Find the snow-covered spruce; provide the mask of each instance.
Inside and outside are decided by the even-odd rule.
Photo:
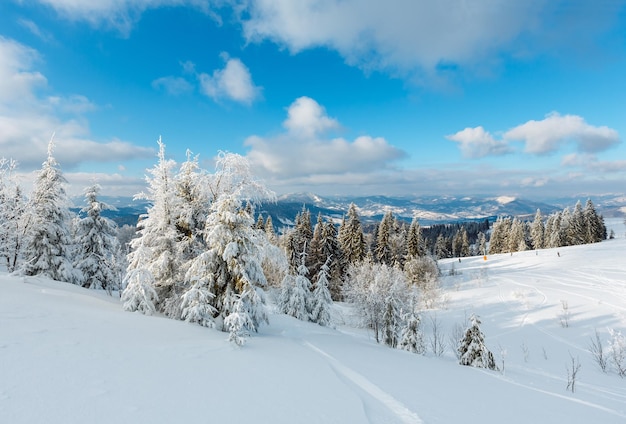
[[[9,160],[4,158],[0,158],[0,258],[8,271],[12,272],[18,269],[23,247],[25,235],[27,234],[30,215],[26,213],[27,207],[27,201],[23,193],[17,177],[17,162],[13,160]]]
[[[461,365],[471,366],[481,368],[487,368],[493,370],[497,369],[493,355],[485,345],[484,336],[480,328],[481,320],[473,313],[470,318],[470,324],[465,333],[462,339],[459,343],[458,350]]]
[[[75,266],[82,274],[81,286],[94,289],[105,289],[110,295],[112,290],[118,289],[120,284],[117,266],[119,262],[116,258],[119,254],[119,245],[117,237],[117,225],[111,220],[101,215],[101,211],[116,209],[98,200],[100,187],[97,183],[85,189],[85,198],[87,205],[80,211],[87,215],[78,221],[75,233],[77,248],[76,256],[74,260]]]
[[[329,326],[332,322],[330,312],[332,305],[332,300],[328,282],[329,264],[332,258],[328,257],[326,261],[322,266],[318,274],[318,277],[315,283],[315,287],[313,291],[311,303],[312,303],[312,309],[310,318],[312,322],[315,322],[322,326]]]
[[[279,298],[279,309],[281,312],[301,320],[308,321],[311,316],[312,307],[311,290],[311,281],[307,278],[308,270],[305,264],[307,254],[303,251],[300,255],[300,264],[298,267],[298,276],[288,275],[282,280],[281,291]]]
[[[25,254],[25,261],[22,270],[25,275],[43,275],[55,280],[78,284],[81,280],[80,272],[75,269],[71,261],[73,245],[70,229],[72,215],[69,209],[69,202],[64,188],[66,181],[56,160],[52,155],[54,146],[52,139],[48,146],[48,156],[37,176],[27,210],[31,215],[27,243],[24,250]]]
[[[218,329],[231,332],[231,341],[238,345],[244,335],[257,331],[260,324],[267,321],[267,313],[265,309],[265,296],[261,289],[268,284],[262,269],[263,247],[268,244],[265,236],[261,231],[254,229],[253,206],[262,199],[270,198],[274,195],[252,177],[247,160],[239,155],[220,153],[216,167],[216,173],[208,178],[208,187],[213,196],[210,210],[204,228],[204,241],[207,250],[191,261],[184,280],[188,288],[183,296],[197,283],[202,284],[210,295],[202,298],[215,310],[213,313]],[[192,304],[187,302],[182,309],[182,315],[188,317],[194,315],[190,309],[202,307],[195,296],[196,301]],[[232,313],[238,314],[229,319]]]
[[[403,317],[404,326],[403,324],[400,340],[398,346],[399,349],[406,350],[413,353],[422,354],[426,351],[423,334],[421,328],[421,316],[412,310]]]

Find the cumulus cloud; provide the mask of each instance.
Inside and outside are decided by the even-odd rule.
[[[136,158],[153,157],[153,149],[136,146],[130,143],[118,140],[114,140],[102,143],[91,139],[87,120],[81,114],[95,110],[96,106],[87,98],[81,95],[59,96],[46,96],[41,93],[47,89],[47,80],[42,74],[32,68],[40,57],[35,50],[14,41],[0,37],[0,155],[18,160],[21,169],[31,169],[39,167],[46,157],[47,144],[54,133],[57,146],[55,156],[64,168],[71,168],[85,161],[96,161],[105,162]]]
[[[503,133],[501,140],[497,140],[481,126],[473,128],[466,128],[454,134],[446,136],[447,139],[458,143],[463,156],[469,158],[477,158],[500,155],[513,152],[511,142],[522,142],[524,146],[524,152],[535,155],[542,155],[555,152],[569,143],[574,145],[578,153],[590,154],[604,151],[621,142],[617,131],[606,126],[594,126],[587,123],[582,117],[575,115],[561,115],[554,111],[540,121],[530,120]],[[566,158],[570,163],[573,157]],[[576,156],[578,161],[582,156]]]
[[[355,174],[371,174],[371,170],[380,170],[389,169],[392,162],[405,156],[404,152],[388,143],[384,138],[364,135],[350,141],[340,137],[327,137],[329,131],[340,127],[339,122],[327,115],[323,107],[311,98],[302,97],[295,100],[287,110],[287,119],[282,123],[287,131],[274,137],[265,138],[257,136],[250,136],[245,143],[249,148],[247,155],[252,164],[262,175],[278,179],[293,178],[314,178],[321,182],[325,177],[335,181],[338,175]]]
[[[561,115],[557,112],[553,112],[540,121],[531,120],[504,133],[504,138],[508,140],[516,140],[525,142],[525,151],[534,154],[544,154],[556,151],[564,144],[568,142],[574,142],[579,152],[592,153],[603,151],[620,142],[617,130],[604,126],[591,126],[582,117],[575,115]]]
[[[492,135],[481,126],[473,128],[466,128],[454,134],[446,136],[447,139],[459,143],[459,148],[465,158],[480,158],[488,156],[494,156],[506,154],[512,151],[508,144],[504,141],[495,140]]]
[[[256,86],[253,82],[249,69],[238,58],[230,58],[227,54],[222,53],[225,63],[224,68],[215,70],[211,75],[204,73],[200,73],[198,77],[200,84],[201,92],[217,101],[224,99],[246,104],[250,104],[260,96],[261,88]]]
[[[326,132],[326,131],[339,128],[339,124],[337,120],[326,115],[325,109],[314,100],[308,97],[304,96],[295,100],[288,109],[288,116],[283,125],[286,129],[292,133],[304,136],[311,137]]]

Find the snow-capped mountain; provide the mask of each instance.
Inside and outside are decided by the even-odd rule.
[[[368,196],[359,197],[341,196],[322,196],[311,193],[295,193],[278,196],[276,202],[264,204],[256,211],[265,217],[271,215],[276,228],[293,225],[294,218],[305,207],[311,212],[312,220],[320,213],[325,217],[339,222],[351,203],[355,203],[364,222],[380,221],[385,212],[391,210],[398,218],[408,221],[417,216],[422,225],[492,218],[502,215],[508,215],[531,219],[538,208],[545,215],[568,207],[572,208],[578,200],[584,203],[588,197],[562,197],[541,201],[536,201],[510,196],[430,196],[408,197]],[[128,197],[103,197],[103,201],[116,207],[117,211],[107,211],[107,215],[121,224],[136,224],[139,215],[145,213],[149,203]],[[603,195],[591,197],[599,212],[606,217],[623,217],[626,213],[626,195]],[[82,207],[83,198],[78,198],[73,200],[77,211]]]

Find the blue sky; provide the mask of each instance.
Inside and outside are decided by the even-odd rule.
[[[108,195],[132,195],[142,189],[145,169],[155,164],[156,141],[161,135],[169,157],[181,162],[189,148],[209,170],[219,149],[248,156],[255,174],[277,193],[308,191],[320,194],[455,195],[512,195],[538,199],[559,195],[593,195],[626,192],[626,0],[569,1],[451,0],[102,0],[6,0],[0,3],[0,155],[18,160],[26,183],[45,158],[48,140],[55,133],[55,155],[70,182],[70,192],[79,194],[95,177]]]

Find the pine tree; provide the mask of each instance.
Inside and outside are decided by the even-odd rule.
[[[331,259],[329,256],[326,261],[322,266],[318,274],[312,296],[311,321],[317,323],[322,326],[329,326],[331,323],[331,318],[330,311],[332,304],[331,294],[329,290],[328,274],[330,270],[329,266]]]
[[[449,256],[449,252],[447,246],[447,241],[443,234],[439,234],[436,241],[435,246],[435,255],[437,259],[447,258]]]
[[[459,342],[458,351],[461,365],[471,366],[481,368],[487,368],[493,370],[497,369],[493,355],[488,349],[485,344],[484,335],[480,329],[481,320],[474,314],[470,318],[470,325],[467,329],[463,337]]]
[[[374,255],[376,262],[391,265],[391,257],[392,255],[390,243],[391,235],[394,219],[391,210],[385,213],[378,227],[376,239],[376,246],[374,250]]]
[[[197,282],[203,284],[213,296],[205,298],[216,311],[214,314],[224,318],[224,331],[240,334],[256,332],[260,324],[267,321],[264,295],[261,290],[267,283],[262,267],[262,245],[264,238],[259,237],[260,233],[253,228],[254,220],[252,216],[254,206],[262,200],[273,198],[273,194],[251,176],[247,160],[239,155],[220,152],[216,164],[216,171],[209,180],[209,185],[213,198],[210,212],[205,225],[204,238],[207,250],[192,261],[184,279],[189,288]],[[236,312],[240,316],[227,320],[230,314]],[[244,327],[234,332],[237,324],[243,323]],[[183,308],[182,314],[189,313]],[[228,323],[236,326],[231,328]]]
[[[184,275],[189,266],[191,260],[196,257],[205,250],[203,236],[204,226],[209,213],[210,201],[210,196],[206,189],[207,183],[207,175],[200,169],[198,156],[192,157],[191,151],[187,150],[187,159],[180,167],[179,171],[174,177],[174,196],[170,204],[176,208],[171,212],[174,219],[177,238],[177,251],[178,261],[181,265],[178,280]]]
[[[483,232],[479,232],[477,241],[478,245],[478,255],[486,255],[487,253],[487,242],[485,234]]]
[[[524,223],[517,219],[512,219],[511,226],[509,231],[508,244],[508,252],[524,251],[527,250],[524,229]]]
[[[599,242],[606,239],[606,228],[602,217],[598,215],[591,199],[588,199],[583,212],[585,223],[586,232],[585,237],[585,243],[592,243]]]
[[[177,187],[175,182],[173,173],[176,163],[172,160],[165,159],[165,145],[160,138],[157,142],[159,147],[158,162],[152,169],[148,170],[149,176],[145,177],[148,185],[148,192],[138,194],[134,198],[148,200],[151,204],[146,214],[141,216],[138,225],[139,236],[130,241],[131,251],[128,256],[129,265],[126,273],[133,271],[138,260],[134,257],[139,246],[143,246],[142,259],[140,267],[148,271],[152,277],[159,301],[157,308],[173,318],[180,318],[180,294],[178,289],[183,281],[184,269],[179,242],[178,219],[181,211],[179,199],[176,194]]]
[[[297,271],[299,273],[294,277],[286,277],[283,282],[282,290],[280,300],[280,308],[281,312],[294,317],[300,320],[309,320],[311,316],[311,282],[307,277],[308,271],[306,264],[306,252],[302,251],[300,255],[300,264]]]
[[[355,204],[351,203],[348,212],[347,219],[345,219],[340,230],[339,241],[341,249],[344,253],[347,264],[355,264],[363,260],[366,256],[366,247],[365,240],[359,216]]]
[[[569,237],[571,245],[578,245],[586,243],[587,231],[587,223],[585,219],[581,203],[582,202],[578,201],[575,206],[571,218],[569,231],[570,235]]]
[[[268,216],[264,228],[266,236],[269,242],[275,245],[279,242],[278,241],[274,228],[272,218],[269,214]]]
[[[413,218],[411,224],[407,233],[406,241],[407,249],[407,259],[425,255],[424,245],[421,228],[417,218]]]
[[[0,257],[5,264],[7,271],[12,272],[18,269],[18,261],[21,257],[22,249],[28,229],[30,215],[26,213],[27,209],[27,202],[24,196],[16,175],[17,165],[17,161],[0,158]]]
[[[385,300],[385,310],[382,319],[382,323],[383,343],[390,347],[395,348],[398,343],[398,334],[400,317],[399,316],[400,311],[398,307],[397,300],[391,293]]]
[[[314,227],[313,233],[308,250],[307,263],[311,278],[313,280],[317,279],[318,273],[325,262],[326,258],[323,251],[323,235],[324,223],[320,212],[317,217],[317,221]]]
[[[531,224],[531,228],[530,232],[531,236],[532,246],[535,250],[545,248],[544,240],[544,236],[545,230],[544,228],[543,217],[540,210],[537,209],[534,219],[533,223]]]
[[[130,270],[126,275],[122,283],[124,288],[121,298],[123,309],[130,312],[138,311],[147,315],[151,315],[156,312],[156,305],[158,302],[158,295],[154,287],[155,283],[154,278],[149,270],[141,265],[149,261],[149,251],[142,244],[136,248],[135,253],[132,258],[134,261]]]
[[[111,220],[101,215],[103,211],[116,209],[98,200],[100,187],[97,183],[85,189],[85,200],[88,205],[80,211],[87,215],[78,222],[76,233],[76,239],[78,246],[78,251],[74,262],[75,266],[82,274],[82,286],[94,289],[104,289],[110,294],[112,290],[119,289],[117,258],[119,254],[119,245],[117,237],[117,225]]]
[[[421,330],[421,317],[411,309],[403,318],[404,324],[401,333],[401,335],[398,347],[403,350],[418,354],[422,354],[426,351],[423,334]]]
[[[78,284],[81,279],[80,272],[73,268],[71,257],[73,246],[70,230],[72,216],[69,210],[69,202],[64,187],[66,181],[57,162],[52,154],[54,145],[51,139],[48,146],[48,156],[37,176],[28,209],[32,215],[31,222],[31,229],[25,250],[25,261],[22,272],[26,275],[43,275],[56,280]]]

